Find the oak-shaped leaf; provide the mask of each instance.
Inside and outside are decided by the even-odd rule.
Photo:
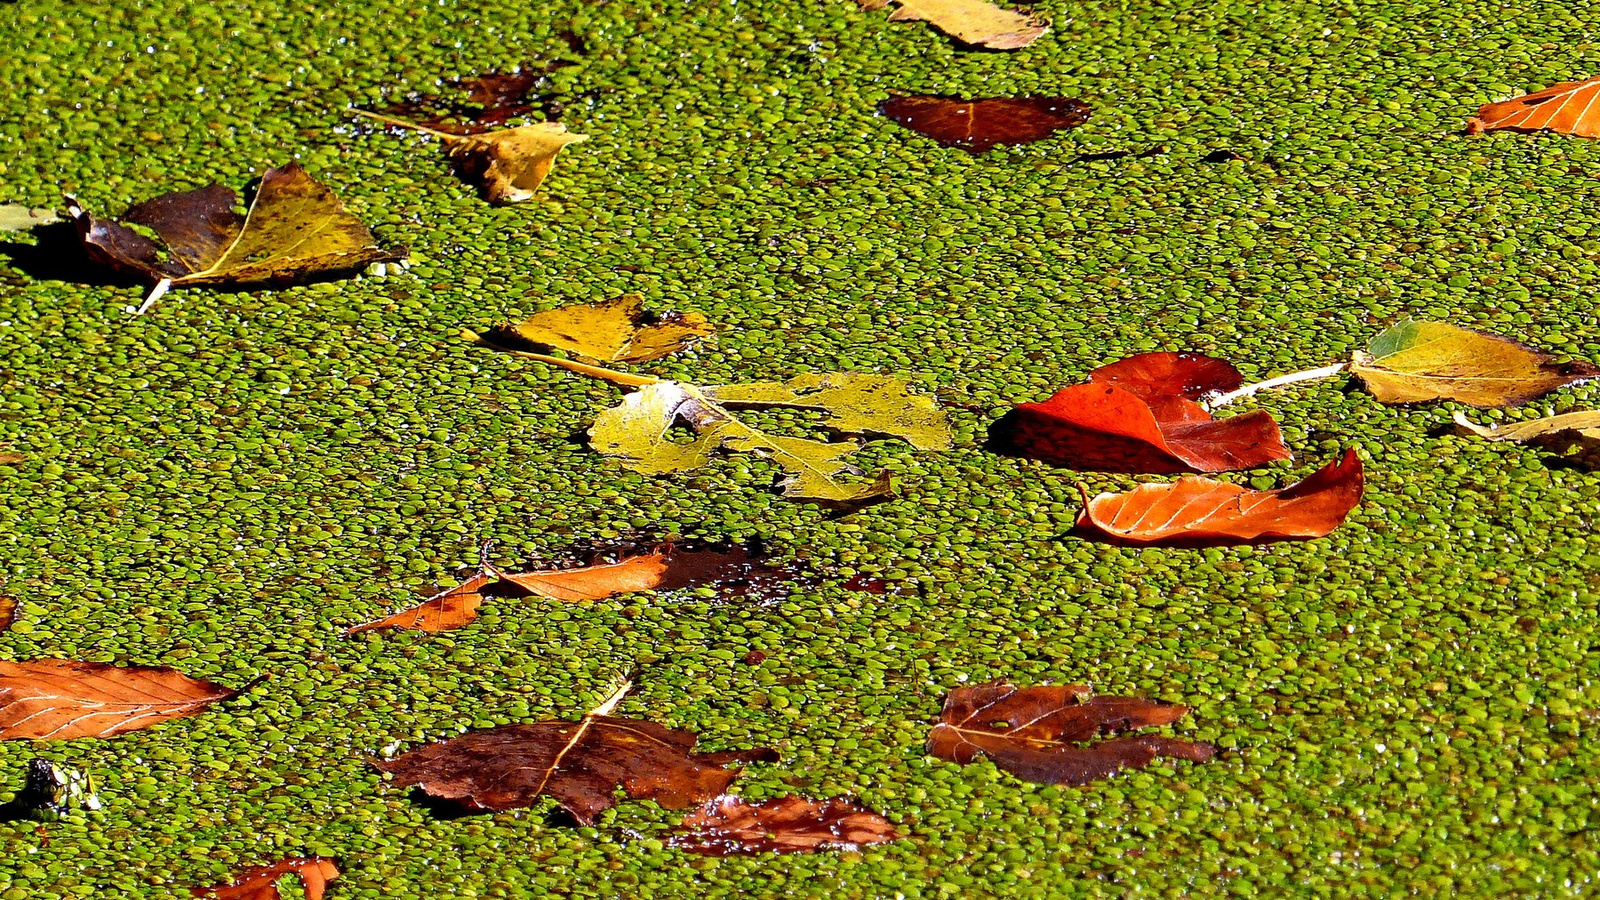
[[[1047,26],[1029,14],[1003,8],[986,0],[894,0],[898,8],[889,16],[889,21],[924,21],[965,45],[994,50],[1018,49],[1029,45],[1048,30]],[[872,11],[886,7],[891,0],[856,0],[862,9]]]
[[[1491,426],[1477,425],[1460,412],[1454,413],[1454,422],[1463,429],[1492,442],[1512,442],[1529,444],[1562,456],[1568,462],[1590,469],[1600,468],[1600,411],[1588,410]]]
[[[332,860],[318,857],[288,858],[275,863],[252,867],[238,873],[226,883],[208,887],[191,888],[192,895],[217,900],[278,900],[281,896],[278,883],[286,876],[295,875],[300,879],[304,900],[324,900],[327,884],[341,874]]]
[[[1145,484],[1125,493],[1085,496],[1085,505],[1073,532],[1090,540],[1129,546],[1206,547],[1310,539],[1325,536],[1339,526],[1359,502],[1363,492],[1363,472],[1360,457],[1352,449],[1342,458],[1289,487],[1263,491],[1189,475],[1169,484]]]
[[[866,484],[848,483],[840,478],[857,470],[844,458],[860,447],[854,440],[830,442],[770,434],[746,423],[733,411],[739,408],[784,407],[818,411],[822,429],[850,434],[893,436],[924,450],[948,449],[953,441],[948,419],[930,397],[911,393],[902,379],[884,375],[850,373],[797,376],[786,382],[703,387],[683,382],[657,380],[628,395],[622,404],[601,413],[589,431],[592,447],[634,471],[654,475],[685,471],[707,464],[717,450],[752,452],[771,459],[785,470],[784,497],[850,503],[890,494],[894,488],[886,472]],[[681,423],[694,431],[694,438],[684,443],[673,439],[673,427]]]
[[[1002,680],[956,689],[947,694],[940,720],[931,731],[926,751],[937,758],[965,765],[985,756],[1001,769],[1029,781],[1078,786],[1111,776],[1126,768],[1141,768],[1162,757],[1201,762],[1211,759],[1216,751],[1209,744],[1156,736],[1123,734],[1144,728],[1171,725],[1188,712],[1184,706],[1127,697],[1096,696],[1084,685],[1017,687]]]
[[[723,795],[710,801],[685,817],[677,827],[670,845],[695,853],[716,856],[812,852],[822,850],[853,850],[862,846],[899,840],[902,836],[888,819],[845,798],[815,800],[791,794],[754,804],[736,796]]]
[[[1274,419],[1263,410],[1217,420],[1196,400],[1209,393],[1231,390],[1241,385],[1242,375],[1227,361],[1194,353],[1155,352],[1137,355],[1090,371],[1087,383],[1063,388],[1044,402],[1021,404],[994,426],[995,443],[1007,452],[1078,470],[1150,474],[1228,471],[1246,469],[1293,458]]]
[[[604,302],[561,307],[537,313],[519,323],[498,328],[495,337],[511,336],[544,349],[559,349],[585,358],[602,362],[638,363],[658,359],[685,349],[701,339],[714,333],[715,329],[703,315],[694,312],[654,315],[645,311],[642,295],[627,294]]]
[[[428,796],[450,801],[472,811],[500,811],[529,806],[547,795],[583,825],[591,824],[600,813],[614,805],[618,788],[633,799],[650,799],[667,808],[688,808],[723,793],[739,772],[724,767],[734,762],[773,761],[777,755],[769,749],[707,753],[692,752],[698,738],[691,732],[673,729],[645,720],[609,716],[626,689],[626,685],[579,721],[548,721],[480,730],[424,746],[388,760],[372,760],[374,767],[393,776],[397,786],[415,786]]]
[[[455,134],[361,110],[352,110],[357,114],[399,127],[414,130],[439,138],[445,145],[447,155],[464,177],[481,185],[488,200],[496,204],[517,203],[532,199],[551,171],[557,155],[567,145],[588,140],[588,135],[571,132],[560,122],[544,122],[478,133]]]
[[[1077,127],[1088,120],[1091,108],[1080,100],[1061,97],[1042,97],[963,99],[936,96],[893,96],[879,107],[883,113],[898,124],[933,139],[944,146],[959,148],[973,154],[982,154],[997,145],[1025,145],[1048,137],[1059,131]]]
[[[1535,131],[1544,130],[1591,138],[1600,138],[1600,85],[1600,76],[1581,81],[1563,82],[1523,96],[1486,104],[1467,123],[1467,134],[1474,134],[1494,130]]]
[[[122,667],[101,663],[46,658],[19,662],[0,662],[0,739],[64,740],[81,737],[110,737],[199,713],[214,702],[234,696],[237,691],[188,676],[170,668],[138,666]]]
[[[72,201],[69,209],[89,258],[116,271],[145,279],[154,286],[141,312],[170,286],[292,284],[320,277],[357,272],[371,263],[401,260],[406,252],[379,249],[368,227],[346,209],[330,188],[312,178],[300,165],[294,163],[265,172],[245,216],[235,212],[237,194],[222,185],[163,195],[129,209],[119,222],[99,220]],[[129,226],[137,226],[155,234],[155,240]]]
[[[1453,400],[1479,407],[1506,407],[1526,402],[1556,389],[1599,376],[1600,368],[1580,359],[1558,363],[1557,358],[1504,337],[1486,334],[1443,323],[1405,319],[1373,338],[1366,351],[1355,351],[1350,368],[1377,400],[1388,405],[1438,400]]]

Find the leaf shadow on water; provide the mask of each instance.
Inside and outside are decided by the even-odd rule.
[[[136,277],[117,273],[92,261],[84,250],[75,225],[70,221],[35,226],[30,232],[35,242],[11,241],[0,242],[0,252],[14,269],[33,281],[57,281],[104,287],[148,287],[148,283]]]

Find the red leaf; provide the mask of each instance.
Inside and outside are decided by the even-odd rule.
[[[1591,138],[1600,138],[1600,85],[1600,76],[1583,81],[1564,82],[1524,96],[1484,105],[1467,124],[1467,133],[1472,134],[1501,129],[1524,131],[1545,130]]]
[[[258,866],[242,871],[225,884],[202,888],[192,888],[191,892],[198,897],[209,897],[218,900],[279,900],[280,894],[277,884],[280,879],[289,874],[298,875],[302,881],[305,900],[320,900],[324,897],[327,883],[337,878],[340,874],[332,860],[313,857],[287,859],[274,864]]]
[[[17,662],[0,662],[0,740],[16,739],[61,740],[82,737],[106,738],[199,713],[213,702],[235,696],[236,691],[187,676],[169,667],[120,667],[99,663],[48,658]]]
[[[1121,494],[1106,493],[1088,500],[1074,531],[1090,539],[1130,546],[1171,546],[1194,547],[1260,543],[1323,537],[1339,526],[1363,496],[1363,468],[1355,451],[1350,449],[1341,460],[1324,467],[1298,483],[1278,490],[1258,491],[1199,477],[1185,477],[1172,484],[1145,485]]]
[[[1079,470],[1153,474],[1240,470],[1293,458],[1273,418],[1263,410],[1216,421],[1196,400],[1208,392],[1232,390],[1243,383],[1238,371],[1228,362],[1196,353],[1146,353],[1091,371],[1088,384],[1065,387],[1043,403],[1022,404],[997,427],[1006,443],[1020,455]]]
[[[826,849],[854,849],[862,845],[888,842],[902,838],[893,825],[880,815],[841,798],[818,801],[791,795],[755,804],[727,795],[714,799],[685,818],[679,825],[679,834],[673,838],[672,845],[696,853],[718,856],[742,854],[811,852]]]
[[[1023,145],[1046,138],[1058,131],[1076,127],[1087,121],[1091,108],[1079,100],[1061,97],[1041,97],[966,99],[932,96],[895,96],[881,104],[881,111],[898,124],[931,138],[944,146],[957,147],[973,154],[983,153],[998,144]]]

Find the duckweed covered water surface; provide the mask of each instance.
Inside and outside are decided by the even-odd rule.
[[[1131,551],[1067,538],[1079,495],[1136,481],[1053,469],[980,450],[988,422],[1116,357],[1157,348],[1215,353],[1260,377],[1337,361],[1402,314],[1441,318],[1596,360],[1600,144],[1550,135],[1459,135],[1479,103],[1594,72],[1595,3],[1535,0],[1515,11],[1446,2],[1045,2],[1052,33],[1018,53],[961,53],[930,29],[834,2],[801,4],[88,2],[23,0],[0,7],[12,63],[0,68],[0,201],[59,206],[63,191],[111,213],[166,190],[244,182],[293,155],[417,262],[407,273],[263,292],[175,291],[141,319],[122,311],[138,291],[44,265],[24,235],[0,248],[1,440],[29,459],[0,469],[0,567],[21,611],[0,652],[175,667],[249,692],[200,716],[111,740],[0,744],[0,803],[11,799],[35,754],[94,775],[105,809],[52,824],[0,823],[0,897],[179,897],[242,866],[307,852],[341,859],[331,897],[1035,897],[1204,894],[1561,896],[1590,887],[1600,863],[1593,807],[1600,684],[1591,655],[1600,562],[1590,550],[1600,475],[1556,466],[1541,451],[1452,435],[1449,404],[1390,409],[1335,381],[1302,384],[1238,406],[1273,410],[1299,460],[1243,479],[1282,484],[1353,446],[1368,460],[1368,501],[1329,539],[1257,549]],[[901,480],[902,498],[846,517],[776,498],[773,466],[741,456],[683,478],[648,479],[616,469],[583,446],[581,430],[619,394],[610,386],[472,347],[455,336],[549,306],[629,292],[720,323],[716,345],[647,369],[708,384],[834,370],[905,371],[956,409],[958,449],[927,455],[884,441],[862,455]],[[584,829],[524,813],[445,819],[381,783],[366,757],[472,728],[579,714],[627,670],[641,683],[620,711],[699,731],[707,749],[776,745],[785,761],[746,770],[747,796],[848,794],[892,817],[912,839],[858,853],[706,860],[661,846],[674,813],[628,801]],[[927,760],[920,747],[947,688],[992,678],[1071,682],[1191,704],[1181,733],[1228,749],[1215,763],[1157,767],[1077,790]],[[341,633],[472,566],[486,538],[507,566],[558,558],[571,544],[640,534],[762,543],[815,575],[773,603],[720,602],[707,590],[576,605],[495,602],[473,627],[443,635]],[[556,56],[577,61],[548,77],[569,126],[593,137],[564,155],[538,201],[488,208],[424,139],[358,128],[344,112]],[[1095,109],[1087,125],[1038,144],[973,157],[906,132],[874,112],[889,92],[1080,96]],[[1595,405],[1600,389],[1580,386],[1506,415],[1519,418]],[[883,595],[844,589],[857,575],[893,583]]]

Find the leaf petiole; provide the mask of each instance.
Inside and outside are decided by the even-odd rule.
[[[1244,386],[1231,392],[1210,394],[1202,400],[1212,410],[1229,404],[1236,400],[1252,396],[1260,390],[1274,388],[1294,383],[1330,377],[1346,369],[1346,363],[1337,363],[1327,366],[1287,374]]]
[[[543,362],[616,384],[637,387],[661,382],[663,380],[652,376],[627,373],[538,353],[511,349],[468,329],[462,329],[461,335],[469,340],[515,356]]]

